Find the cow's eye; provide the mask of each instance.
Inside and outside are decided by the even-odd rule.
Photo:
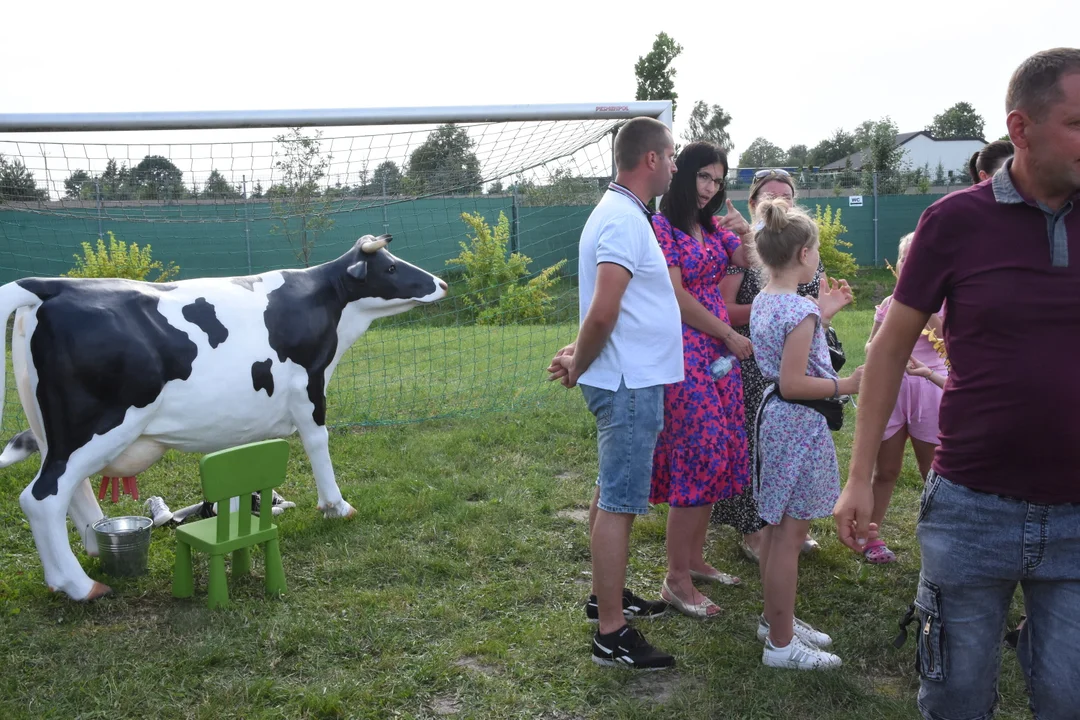
[[[396,272],[396,265],[391,264],[386,271],[390,274],[392,274]]]

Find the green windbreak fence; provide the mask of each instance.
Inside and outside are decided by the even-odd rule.
[[[392,233],[392,253],[451,280],[451,297],[431,307],[419,308],[376,323],[342,359],[329,388],[329,421],[336,425],[389,423],[512,408],[524,403],[566,401],[577,396],[545,381],[544,367],[556,349],[574,338],[577,322],[577,244],[591,205],[530,207],[509,196],[459,196],[421,199],[366,206],[340,204],[333,209],[333,227],[317,237],[311,257],[312,265],[337,257],[364,234]],[[82,241],[96,242],[100,232],[112,232],[120,240],[152,245],[154,259],[179,265],[181,278],[242,275],[300,266],[287,238],[272,231],[275,222],[266,203],[223,202],[190,204],[87,207],[0,206],[0,283],[28,276],[57,276],[71,269]],[[531,258],[531,274],[566,259],[543,324],[480,326],[462,298],[463,282],[445,263],[458,254],[469,230],[460,215],[480,213],[493,228],[503,213],[510,225],[509,247]],[[866,197],[864,207],[848,207],[848,197],[809,198],[799,201],[812,212],[816,205],[840,210],[851,252],[861,266],[895,259],[898,238],[914,228],[922,211],[940,195],[907,195],[878,197],[878,248],[874,248],[874,198]],[[8,372],[3,431],[9,434],[25,427],[12,375]],[[745,202],[734,203],[746,215]]]

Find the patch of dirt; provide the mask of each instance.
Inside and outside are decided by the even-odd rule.
[[[570,471],[566,471],[556,475],[554,479],[561,480],[569,480],[573,479],[577,477],[577,473]]]
[[[454,697],[446,695],[435,696],[432,705],[432,710],[436,715],[443,716],[447,716],[457,714],[460,710],[461,703]]]
[[[910,692],[907,681],[903,678],[884,675],[880,676],[876,676],[870,675],[870,683],[875,693],[879,695],[896,699],[903,698]]]
[[[673,670],[666,670],[658,672],[641,673],[639,678],[635,678],[628,685],[629,694],[636,699],[657,704],[663,704],[669,701],[678,685],[680,680],[679,674]]]
[[[486,664],[474,657],[464,657],[457,660],[453,663],[455,666],[465,668],[471,671],[479,673],[488,676],[494,675],[498,669],[494,666]]]
[[[587,508],[570,508],[556,512],[556,517],[570,519],[576,522],[588,523],[589,511]]]

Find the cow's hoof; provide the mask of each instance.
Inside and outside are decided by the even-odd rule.
[[[79,602],[87,602],[98,599],[112,592],[112,588],[100,582],[94,581],[90,592]],[[61,592],[57,587],[48,585],[48,590],[54,593]]]
[[[353,507],[343,500],[340,504],[328,504],[321,508],[321,510],[325,519],[346,519],[351,518],[355,515],[356,511]]]
[[[87,601],[91,601],[112,593],[112,588],[100,582],[95,581],[90,592],[84,600]]]

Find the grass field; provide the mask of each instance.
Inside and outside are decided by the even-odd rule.
[[[167,527],[154,530],[148,575],[128,581],[109,580],[70,534],[79,559],[91,575],[111,583],[114,595],[86,606],[49,594],[18,496],[37,468],[34,460],[0,471],[0,718],[165,718],[665,718],[916,718],[913,643],[893,649],[897,621],[912,598],[919,568],[913,532],[920,482],[909,460],[884,532],[901,561],[888,567],[867,566],[838,544],[829,521],[814,524],[823,551],[802,563],[798,613],[833,636],[845,667],[831,673],[798,673],[764,669],[753,631],[762,596],[756,570],[737,553],[735,532],[724,527],[711,533],[709,559],[720,568],[744,577],[743,587],[704,588],[725,609],[719,618],[704,624],[675,614],[645,627],[649,639],[679,656],[678,670],[641,676],[596,668],[588,659],[589,633],[580,605],[588,593],[589,552],[585,526],[578,517],[590,498],[596,462],[594,425],[578,394],[541,382],[551,352],[574,333],[571,326],[494,329],[428,328],[375,330],[346,360],[362,371],[332,386],[331,415],[353,405],[369,407],[372,418],[386,419],[386,413],[472,409],[467,416],[415,424],[338,430],[330,443],[341,488],[358,513],[351,521],[324,521],[316,511],[311,470],[295,438],[285,496],[299,505],[278,518],[289,593],[279,601],[263,598],[258,554],[253,578],[231,585],[232,608],[212,613],[205,608],[205,563],[197,566],[197,593],[191,602],[170,597],[175,532]],[[641,595],[656,596],[664,573],[664,507],[635,524],[628,581]],[[175,509],[198,499],[197,457],[171,454],[138,479],[142,495],[161,494]],[[853,367],[860,362],[874,303],[862,302],[836,319]],[[1012,654],[1005,653],[1002,676],[1002,718],[1028,718],[1020,671]],[[487,392],[444,368],[472,365],[482,356]],[[847,467],[853,416],[837,438],[841,467]],[[141,512],[140,506],[127,499],[102,506],[109,516]],[[487,412],[501,392],[520,399],[512,412]],[[395,381],[413,405],[400,409],[385,385]]]

